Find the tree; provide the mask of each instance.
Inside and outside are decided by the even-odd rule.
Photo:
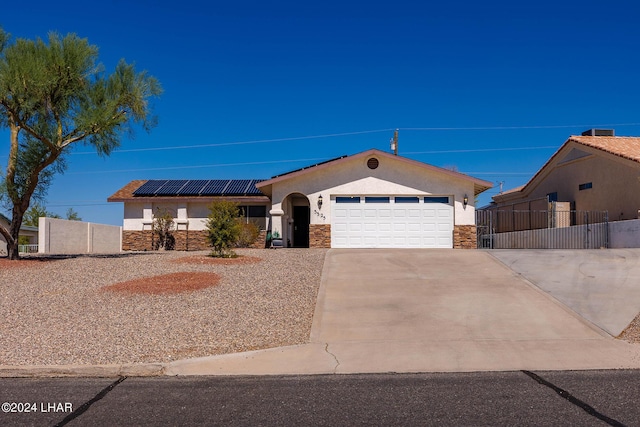
[[[82,219],[79,215],[74,209],[70,207],[70,208],[67,209],[66,214],[66,219],[72,221],[82,221]]]
[[[227,201],[215,201],[208,206],[210,211],[206,224],[208,232],[207,238],[213,248],[212,256],[221,257],[233,257],[236,255],[231,248],[234,246],[240,236],[242,224],[238,215],[238,204]]]
[[[39,218],[42,217],[56,218],[60,218],[60,216],[51,212],[47,211],[43,205],[36,201],[25,213],[23,219],[23,224],[28,226],[39,227]]]
[[[172,233],[175,224],[174,219],[170,212],[166,209],[156,208],[156,212],[153,219],[153,233],[157,240],[155,243],[155,249],[164,250],[173,250],[175,246],[175,239]]]
[[[107,156],[118,146],[124,134],[133,135],[133,126],[138,125],[148,131],[157,123],[148,101],[162,92],[159,82],[145,72],[136,72],[134,65],[120,60],[113,73],[106,75],[98,61],[98,48],[72,33],[62,37],[55,33],[49,33],[48,43],[39,38],[35,40],[19,39],[10,44],[8,35],[0,28],[0,127],[7,127],[10,132],[10,146],[8,162],[0,196],[4,195],[12,212],[11,224],[8,230],[0,226],[0,232],[7,241],[9,259],[18,259],[18,233],[32,198],[41,199],[56,173],[62,173],[65,168],[65,156],[71,147],[80,143],[94,147],[100,156]]]

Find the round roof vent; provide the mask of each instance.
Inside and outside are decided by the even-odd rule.
[[[369,169],[375,169],[379,166],[379,162],[377,158],[371,158],[367,160],[367,165]]]

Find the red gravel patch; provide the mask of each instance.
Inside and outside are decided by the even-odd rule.
[[[241,256],[234,258],[218,258],[205,255],[195,255],[191,256],[185,257],[174,260],[175,263],[184,264],[213,265],[243,265],[257,263],[262,261],[262,258],[247,256]]]
[[[49,261],[44,259],[24,259],[18,260],[0,259],[0,269],[26,268],[41,265],[42,261],[43,262]]]
[[[110,285],[103,288],[106,291],[156,295],[161,294],[173,294],[185,292],[190,292],[215,286],[219,283],[221,277],[214,273],[192,272],[182,272],[142,278]]]

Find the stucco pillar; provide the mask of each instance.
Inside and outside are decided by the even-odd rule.
[[[271,216],[271,228],[272,234],[277,231],[282,239],[284,238],[283,233],[283,221],[284,211],[278,208],[274,208],[269,211],[269,213]]]

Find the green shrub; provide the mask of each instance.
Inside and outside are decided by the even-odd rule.
[[[212,256],[221,257],[233,257],[235,254],[232,248],[238,241],[242,230],[242,223],[238,215],[238,204],[227,201],[217,201],[209,204],[209,213],[206,225],[207,227],[207,239],[213,248]]]

